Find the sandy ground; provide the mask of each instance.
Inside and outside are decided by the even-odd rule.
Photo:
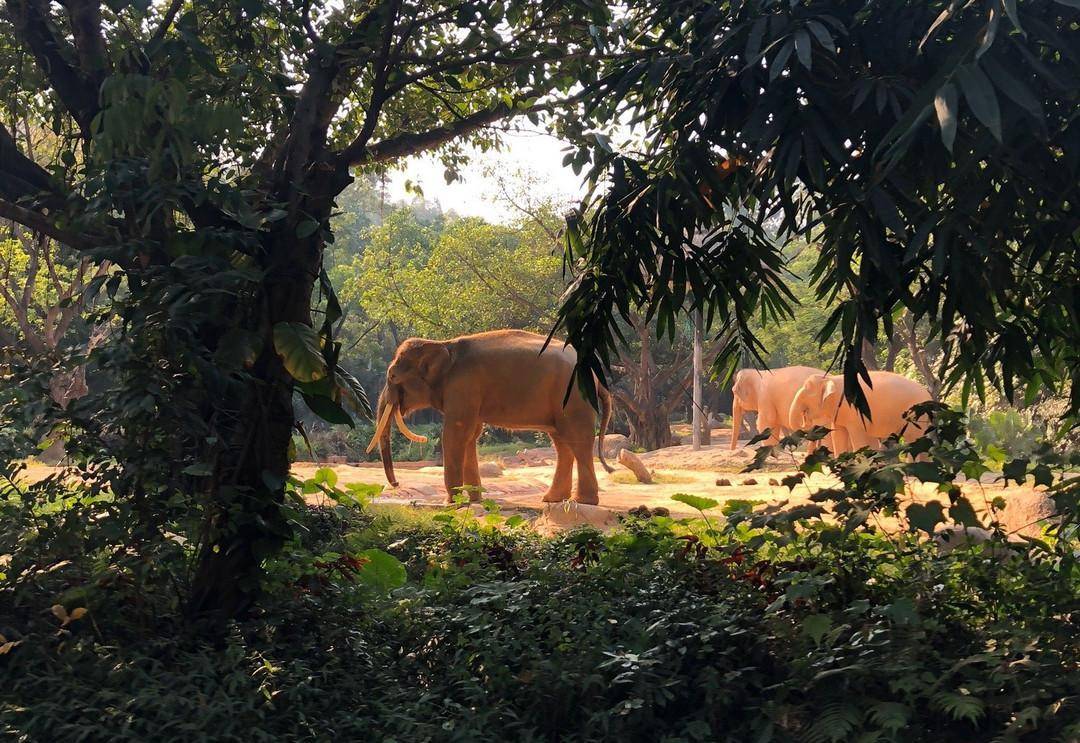
[[[673,494],[688,493],[708,497],[722,502],[733,499],[753,499],[775,504],[785,500],[791,505],[808,502],[809,495],[822,488],[835,487],[840,483],[830,474],[814,474],[792,491],[779,483],[783,477],[796,472],[796,464],[790,460],[771,461],[765,471],[740,472],[752,460],[753,450],[742,447],[731,453],[726,441],[694,452],[690,446],[672,447],[639,455],[659,480],[648,485],[635,482],[628,470],[616,464],[616,473],[608,474],[596,462],[596,469],[600,487],[600,506],[616,511],[626,511],[639,506],[668,508],[674,516],[696,515],[696,511],[672,499]],[[360,482],[384,485],[384,491],[375,502],[433,507],[446,505],[441,467],[429,465],[414,469],[399,466],[396,470],[399,486],[393,489],[386,485],[381,466],[377,463],[318,465],[310,463],[297,463],[293,473],[302,478],[311,477],[319,466],[330,466],[338,473],[340,483]],[[550,450],[527,451],[525,456],[504,457],[505,468],[501,476],[483,478],[484,495],[509,510],[538,510],[543,507],[542,496],[550,483],[554,468]],[[968,481],[961,486],[977,511],[983,512],[994,497],[1034,492],[1034,487],[1013,485],[1006,489],[988,478],[983,482]],[[947,497],[936,491],[936,485],[909,481],[904,500],[919,501],[937,500],[947,504]],[[896,528],[895,522],[882,521],[882,528]],[[731,486],[717,485],[717,479],[730,480]],[[528,464],[515,464],[513,460],[532,461]]]
[[[795,473],[797,464],[787,457],[769,462],[764,471],[740,472],[753,458],[753,450],[744,446],[730,451],[726,431],[717,431],[712,445],[695,452],[690,445],[671,447],[639,455],[648,468],[654,472],[657,482],[648,485],[637,483],[629,471],[613,462],[616,471],[609,475],[596,462],[596,470],[600,486],[600,506],[621,513],[640,506],[668,508],[674,516],[696,515],[696,511],[670,498],[679,492],[705,496],[722,502],[733,499],[753,499],[775,504],[785,500],[791,505],[807,502],[810,495],[819,489],[838,485],[837,479],[827,474],[815,474],[791,491],[778,483],[783,477]],[[396,466],[399,488],[388,487],[379,463],[323,464],[299,462],[294,465],[294,475],[307,479],[319,468],[329,466],[337,472],[341,484],[356,482],[381,485],[385,488],[375,502],[441,508],[446,500],[441,467],[403,462]],[[543,509],[542,497],[554,473],[554,452],[550,449],[532,449],[520,454],[493,458],[504,466],[501,476],[483,478],[484,497],[497,501],[505,510],[531,512]],[[977,512],[984,512],[993,497],[1035,492],[1035,487],[1011,485],[1008,489],[988,476],[982,481],[961,484]],[[934,499],[946,504],[947,498],[936,491],[936,485],[909,481],[904,499],[923,502]],[[31,461],[23,476],[30,480],[39,480],[57,471],[54,467]],[[720,478],[730,481],[729,487],[716,484]],[[882,522],[883,528],[895,527],[895,523]]]

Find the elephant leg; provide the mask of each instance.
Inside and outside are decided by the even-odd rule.
[[[447,418],[444,423],[442,441],[443,455],[444,482],[447,492],[447,503],[453,503],[455,498],[462,490],[464,483],[464,468],[466,447],[472,432],[472,427],[459,420],[455,421]]]
[[[835,428],[829,436],[831,443],[832,453],[836,455],[850,451],[852,451],[850,438],[846,429],[840,428]]]
[[[763,406],[759,409],[758,416],[758,426],[759,435],[769,428],[770,436],[765,441],[761,442],[764,445],[776,445],[782,432],[780,426],[779,419],[774,410],[767,406]]]
[[[556,467],[551,484],[543,498],[543,502],[559,502],[569,500],[572,490],[572,475],[575,458],[573,449],[559,436],[553,434],[551,438],[556,452]]]
[[[847,434],[849,439],[851,450],[855,451],[863,448],[872,447],[874,440],[867,434],[865,430],[853,429],[848,429]]]
[[[481,500],[482,486],[480,477],[477,446],[479,438],[483,430],[483,423],[477,425],[465,444],[463,463],[463,485],[469,495],[470,501],[475,502]]]
[[[577,437],[570,443],[577,466],[578,481],[572,499],[582,504],[595,505],[599,504],[598,491],[598,484],[595,472],[593,460],[594,439],[589,430],[589,434]]]

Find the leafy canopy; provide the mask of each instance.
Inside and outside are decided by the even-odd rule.
[[[675,0],[667,3],[631,2],[620,20],[625,47],[589,89],[594,129],[580,132],[581,149],[567,157],[599,186],[570,232],[567,255],[578,274],[559,319],[581,354],[580,383],[591,389],[590,373],[603,374],[619,341],[616,318],[641,305],[658,318],[659,332],[671,332],[676,312],[701,306],[741,332],[717,355],[718,370],[731,373],[743,351],[762,352],[749,324],[754,311],[783,318],[793,299],[784,285],[780,247],[794,236],[812,238],[822,249],[812,275],[819,296],[842,298],[819,334],[822,341],[838,330],[848,396],[857,399],[861,341],[891,333],[893,314],[905,307],[952,351],[947,383],[982,393],[987,380],[1012,397],[1019,379],[1033,396],[1040,386],[1071,382],[1072,409],[1080,409],[1080,324],[1075,297],[1080,271],[1080,119],[1076,116],[1080,86],[1080,10],[1072,0],[1019,3],[1009,0],[962,4],[951,0],[867,4],[858,0],[731,1]],[[633,122],[638,139],[619,149],[601,131],[612,121]]]

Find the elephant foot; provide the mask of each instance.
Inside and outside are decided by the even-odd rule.
[[[464,502],[463,496],[468,495],[468,503],[479,503],[482,499],[482,494],[483,488],[479,486],[464,486],[457,489],[454,494],[448,494],[446,501],[446,505],[452,505]]]
[[[572,496],[572,500],[583,505],[598,505],[599,501],[598,492],[583,492],[577,489]]]
[[[543,495],[542,502],[552,503],[565,501],[569,500],[571,493],[568,491],[559,491],[549,490]]]

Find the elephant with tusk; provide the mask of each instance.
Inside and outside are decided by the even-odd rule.
[[[379,448],[386,477],[391,486],[397,486],[389,441],[394,425],[410,440],[421,442],[428,440],[409,429],[403,417],[417,410],[432,408],[443,414],[442,442],[445,484],[449,503],[462,488],[468,491],[471,500],[478,500],[481,487],[476,444],[485,424],[512,429],[548,432],[556,450],[556,470],[543,501],[554,502],[572,499],[585,504],[598,504],[598,486],[592,459],[596,427],[596,413],[575,385],[566,396],[576,362],[576,352],[567,345],[553,342],[545,348],[545,336],[517,330],[499,330],[454,338],[446,341],[412,338],[402,342],[389,366],[376,410],[376,429],[367,451]],[[599,430],[601,463],[608,472],[612,472],[602,453],[603,438],[611,415],[611,395],[600,385],[596,386],[601,409]],[[576,491],[571,488],[575,461],[578,478]]]

